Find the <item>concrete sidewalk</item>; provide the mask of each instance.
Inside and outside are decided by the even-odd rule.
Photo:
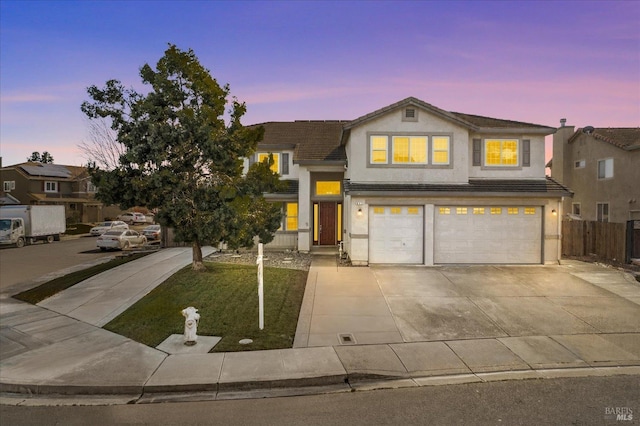
[[[190,261],[190,249],[173,249],[162,251],[125,265],[103,280],[113,285],[105,290],[96,281],[81,283],[77,290],[40,306],[33,306],[10,298],[0,301],[0,391],[5,393],[0,402],[6,404],[28,403],[29,395],[35,394],[51,398],[58,394],[85,395],[117,395],[105,403],[148,402],[181,399],[220,399],[341,391],[387,387],[419,386],[513,379],[625,374],[640,375],[640,333],[600,333],[451,340],[423,342],[374,344],[375,335],[368,345],[347,344],[251,352],[171,355],[99,328],[122,304],[133,303],[151,289],[140,283],[142,277],[154,276],[156,284]],[[332,285],[343,276],[356,286],[372,271],[368,268],[343,268],[336,277],[329,269],[336,270],[336,265],[315,258],[309,274],[307,291],[321,297],[323,286]],[[310,318],[305,324],[305,310],[314,308],[305,301],[296,340],[309,337]],[[87,315],[95,306],[96,315]]]

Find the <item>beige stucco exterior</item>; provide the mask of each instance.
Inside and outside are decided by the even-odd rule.
[[[622,223],[632,219],[640,219],[640,149],[628,150],[597,138],[580,130],[576,133],[573,126],[566,126],[558,129],[553,139],[553,154],[551,175],[574,192],[573,198],[565,198],[563,205],[564,213],[573,213],[573,204],[579,204],[580,216],[583,220],[597,221],[597,203],[609,203],[609,222]],[[613,177],[598,179],[598,160],[613,159]],[[576,167],[576,163],[581,161],[585,163]]]

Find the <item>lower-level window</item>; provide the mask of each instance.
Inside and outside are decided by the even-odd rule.
[[[597,203],[597,221],[600,222],[609,222],[609,203]]]
[[[579,216],[581,215],[581,204],[579,203],[572,203],[572,214]]]
[[[298,231],[298,203],[286,203],[286,215],[285,222],[286,220],[286,225],[285,229],[288,231]]]

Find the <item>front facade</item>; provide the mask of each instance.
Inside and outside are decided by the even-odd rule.
[[[94,199],[96,187],[90,181],[86,168],[82,167],[27,162],[1,168],[0,173],[1,188],[3,197],[17,200],[18,204],[30,205],[37,204],[51,204],[64,205],[67,219],[73,223],[84,222],[95,222],[103,219],[103,204]]]
[[[553,157],[551,167],[552,178],[571,188],[574,193],[574,198],[565,200],[564,210],[571,218],[592,221],[623,223],[629,220],[640,220],[640,128],[594,128],[590,126],[574,131],[574,127],[562,125],[554,136],[553,143]]]
[[[438,264],[536,264],[558,261],[560,245],[559,218],[563,197],[572,195],[565,187],[544,176],[544,137],[554,132],[554,128],[526,123],[448,112],[414,98],[408,98],[352,121],[275,123],[264,123],[265,137],[252,161],[259,161],[271,152],[281,160],[279,171],[283,178],[291,181],[287,193],[267,195],[273,200],[282,202],[286,214],[282,227],[271,246],[307,251],[317,247],[342,245],[354,264],[378,263],[431,265]]]

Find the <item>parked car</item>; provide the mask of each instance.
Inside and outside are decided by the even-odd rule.
[[[90,236],[99,236],[103,234],[108,231],[115,230],[125,230],[129,229],[128,225],[122,221],[106,221],[101,223],[90,229]]]
[[[113,230],[105,233],[97,238],[97,246],[103,251],[110,249],[118,249],[123,250],[135,247],[140,247],[145,245],[147,241],[145,236],[133,230]]]
[[[145,214],[146,223],[150,224],[154,224],[155,222],[155,214],[150,212],[146,213],[148,214]]]
[[[129,224],[139,223],[143,223],[147,221],[144,214],[136,212],[128,212],[118,216],[117,219]]]
[[[149,225],[142,230],[142,234],[150,241],[155,240],[160,240],[161,236],[161,229],[160,225]]]

